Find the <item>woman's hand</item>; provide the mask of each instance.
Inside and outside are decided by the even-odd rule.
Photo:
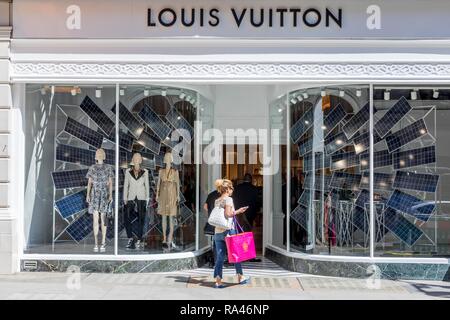
[[[88,194],[86,197],[86,202],[89,203],[90,203],[90,197]]]
[[[246,207],[242,207],[237,210],[236,211],[236,215],[239,214],[241,214],[245,212],[249,207],[247,205]]]

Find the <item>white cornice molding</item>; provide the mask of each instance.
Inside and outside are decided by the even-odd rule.
[[[16,48],[37,48],[41,47],[60,48],[74,47],[81,48],[91,48],[91,46],[112,48],[116,47],[120,48],[124,46],[128,48],[145,47],[149,46],[166,48],[171,47],[251,47],[315,47],[319,48],[328,47],[350,47],[369,48],[367,47],[390,48],[450,48],[450,39],[409,39],[387,38],[374,39],[364,38],[345,38],[341,39],[327,38],[313,38],[309,39],[287,38],[230,38],[208,37],[175,37],[171,38],[151,38],[111,39],[10,39]]]
[[[10,27],[0,26],[0,41],[3,40],[7,40],[9,41],[11,39],[12,27]]]
[[[149,81],[229,81],[233,80],[268,81],[359,81],[382,80],[388,81],[395,80],[441,80],[450,81],[450,63],[356,63],[225,63],[105,63],[46,63],[13,62],[11,80],[19,82],[32,81],[79,81],[83,82],[102,81],[106,82]]]

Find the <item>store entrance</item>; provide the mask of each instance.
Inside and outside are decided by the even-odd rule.
[[[223,152],[222,176],[232,181],[235,189],[233,194],[233,198],[236,209],[243,206],[250,206],[245,215],[238,216],[238,220],[241,226],[247,231],[251,230],[254,234],[255,245],[257,251],[257,255],[262,255],[263,249],[263,186],[262,166],[259,155],[262,153],[262,145],[237,144],[233,145],[223,145]]]

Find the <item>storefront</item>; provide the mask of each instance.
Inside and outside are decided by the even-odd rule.
[[[127,272],[167,271],[201,266],[209,249],[209,240],[202,230],[207,217],[202,207],[215,179],[228,174],[240,182],[243,172],[229,166],[245,150],[244,169],[261,178],[262,200],[261,254],[292,270],[318,274],[363,277],[375,270],[383,277],[404,278],[448,279],[450,249],[449,190],[450,151],[447,145],[447,122],[450,118],[450,76],[449,3],[442,1],[380,1],[376,6],[368,1],[266,1],[199,1],[188,5],[180,0],[169,5],[163,1],[45,1],[17,0],[12,3],[12,31],[5,60],[9,74],[0,94],[9,120],[1,135],[0,161],[6,177],[0,176],[2,225],[8,244],[3,257],[9,253],[10,271],[64,270],[75,265],[83,271]],[[98,149],[103,149],[111,186],[102,197],[113,199],[106,218],[95,224],[95,210],[86,202],[88,180],[98,158]],[[130,206],[127,197],[131,175],[136,153],[143,155],[140,166],[149,173],[145,207]],[[164,190],[171,179],[179,192]],[[164,169],[171,153],[171,172]],[[162,202],[169,211],[161,214]]]

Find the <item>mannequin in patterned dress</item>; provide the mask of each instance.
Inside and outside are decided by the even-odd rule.
[[[88,178],[87,195],[86,201],[89,205],[88,212],[93,215],[93,228],[95,244],[94,249],[94,253],[99,251],[98,241],[99,225],[99,217],[101,221],[102,241],[100,248],[100,252],[106,252],[106,236],[107,232],[106,219],[106,215],[112,201],[112,193],[114,174],[112,166],[104,163],[106,156],[104,149],[97,149],[95,156],[96,163],[90,167],[86,176]]]

